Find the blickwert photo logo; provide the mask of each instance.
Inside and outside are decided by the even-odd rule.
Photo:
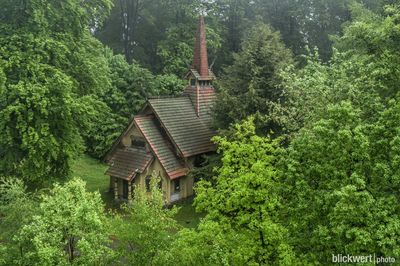
[[[346,255],[340,254],[332,254],[332,262],[335,263],[360,263],[360,264],[364,263],[385,264],[393,264],[397,261],[394,257],[390,257],[376,256],[376,254],[362,255],[356,255],[344,254]]]

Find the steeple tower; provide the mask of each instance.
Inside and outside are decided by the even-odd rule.
[[[188,95],[191,99],[198,117],[206,120],[209,118],[210,108],[215,98],[214,89],[212,85],[212,81],[215,77],[208,64],[207,48],[205,28],[204,17],[199,15],[197,30],[195,37],[195,41],[193,59],[191,67],[185,78],[188,79],[189,83],[182,95]]]
[[[190,82],[190,86],[199,86],[201,87],[206,86],[210,86],[212,80],[216,78],[209,68],[208,61],[206,36],[204,18],[203,16],[199,16],[196,35],[195,36],[195,41],[193,57],[192,65],[190,70],[186,77]]]
[[[209,68],[208,63],[207,48],[206,39],[205,28],[204,17],[200,16],[198,21],[198,25],[196,34],[195,39],[196,37],[195,43],[193,59],[192,65],[192,69],[195,69],[200,75],[200,77],[205,78],[209,76]]]

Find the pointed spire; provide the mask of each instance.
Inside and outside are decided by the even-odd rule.
[[[203,16],[199,16],[198,25],[197,29],[196,36],[192,66],[193,69],[197,70],[201,77],[208,77],[209,75],[209,68],[208,64],[207,47],[206,40],[205,27],[204,18]]]

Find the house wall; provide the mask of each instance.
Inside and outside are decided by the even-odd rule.
[[[144,172],[134,178],[132,185],[140,186],[145,189],[145,181],[147,176],[154,174],[156,174],[161,177],[162,187],[162,192],[163,190],[165,200],[167,203],[171,203],[171,194],[174,193],[174,181],[170,180],[158,159],[156,157],[153,162],[147,168]],[[194,177],[185,176],[180,178],[179,177],[180,187],[180,199],[192,196],[194,193],[193,187],[194,183]],[[143,136],[139,130],[135,127],[132,127],[129,132],[122,137],[121,144],[126,147],[131,147],[131,137],[133,134],[134,137],[143,138]],[[123,180],[118,178],[117,177],[118,190],[118,194],[120,198],[123,194]],[[189,158],[186,162],[189,168],[193,168],[194,158]],[[115,179],[112,177],[110,177],[110,189],[114,192]],[[134,189],[132,186],[132,193]]]
[[[169,178],[166,173],[161,164],[157,158],[156,157],[149,167],[147,167],[146,171],[141,174],[139,175],[141,176],[136,177],[136,182],[138,182],[134,184],[140,185],[143,188],[145,188],[146,181],[145,181],[147,176],[152,176],[153,174],[158,175],[161,179],[161,187],[164,194],[165,201],[166,200],[169,204],[170,200],[170,191]]]

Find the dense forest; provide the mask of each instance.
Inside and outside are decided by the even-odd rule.
[[[331,265],[334,254],[369,255],[394,263],[400,261],[400,28],[400,2],[392,0],[87,0],[0,0],[0,265],[300,265]],[[195,228],[182,228],[174,218],[178,208],[165,206],[156,175],[151,181],[151,193],[136,188],[132,203],[108,209],[99,193],[87,190],[82,179],[72,173],[72,163],[84,153],[101,161],[133,116],[139,112],[149,97],[162,95],[175,96],[182,92],[187,83],[183,78],[191,64],[197,19],[200,14],[205,16],[210,66],[218,78],[214,83],[218,98],[214,107],[213,127],[219,134],[211,140],[217,145],[217,152],[203,158],[203,162],[189,173],[199,179],[195,188],[194,208],[205,215]]]

